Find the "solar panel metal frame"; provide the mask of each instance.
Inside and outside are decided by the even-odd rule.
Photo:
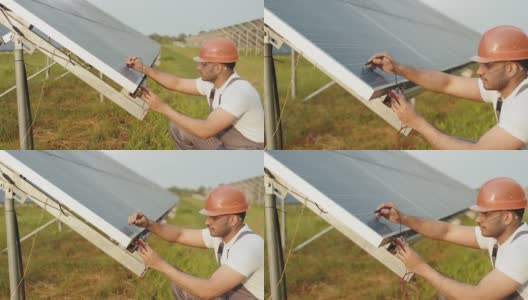
[[[148,231],[138,228],[136,232],[128,236],[103,219],[48,180],[37,173],[6,151],[0,151],[0,171],[9,175],[17,183],[16,187],[21,189],[30,196],[39,196],[39,199],[52,199],[80,217],[72,216],[72,213],[67,214],[47,203],[40,201],[33,201],[38,205],[44,208],[51,214],[58,218],[92,243],[136,274],[140,275],[144,268],[142,260],[136,253],[132,253],[135,249],[132,243],[138,238],[147,235]],[[148,216],[155,220],[159,220],[169,213],[173,207],[164,212],[159,216]],[[178,204],[178,196],[170,194],[174,199],[174,205]],[[137,176],[131,171],[131,176]],[[160,187],[160,190],[166,191]],[[170,192],[166,192],[168,196]]]
[[[99,229],[126,249],[133,240],[142,234],[146,230],[137,231],[133,236],[128,236],[105,220],[58,186],[54,183],[34,171],[32,167],[21,161],[7,151],[0,151],[0,161],[7,165],[10,169],[24,177],[37,187],[42,190],[51,197],[80,216],[85,220]],[[169,209],[159,216],[148,216],[155,220],[159,220],[169,213]],[[174,196],[174,207],[178,202],[178,198],[175,194],[170,196]],[[139,176],[130,171],[134,176]],[[116,187],[117,190],[121,187]],[[160,187],[160,190],[165,190]]]
[[[347,223],[335,216],[330,209],[323,212],[317,202],[312,197],[318,192],[310,189],[306,192],[306,184],[303,180],[281,164],[265,152],[264,155],[264,168],[270,171],[273,178],[270,178],[267,174],[265,177],[265,185],[274,189],[282,188],[286,187],[287,191],[282,191],[289,194],[302,204],[307,206],[309,209],[343,234],[370,255],[379,261],[398,276],[406,281],[412,280],[413,274],[408,273],[404,264],[387,250],[389,244],[382,246],[376,246]],[[287,194],[280,194],[281,198]],[[274,185],[275,180],[279,186]],[[305,199],[311,199],[307,202]],[[359,220],[357,223],[362,224]],[[325,209],[329,208],[325,205]]]
[[[412,129],[408,128],[402,128],[400,121],[394,112],[382,102],[386,99],[388,90],[396,87],[396,82],[391,82],[374,88],[372,87],[337,61],[330,55],[313,43],[284,20],[280,18],[265,6],[264,9],[264,21],[268,31],[271,31],[279,37],[293,49],[304,57],[328,76],[388,123],[396,129],[400,130],[404,135],[408,135]],[[401,77],[398,83],[405,88],[407,93],[416,87],[415,84]],[[468,62],[448,69],[443,71],[452,72],[465,67],[470,63],[468,58]]]
[[[264,19],[267,32],[271,31],[282,38],[284,42],[318,68],[324,73],[337,83],[379,116],[395,129],[400,130],[402,134],[407,135],[413,130],[409,128],[402,129],[400,120],[394,112],[383,103],[385,96],[383,95],[370,99],[375,92],[366,83],[359,79],[356,75],[349,71],[319,48],[280,19],[264,7]],[[368,98],[363,95],[368,95]]]
[[[6,13],[8,20],[4,14],[0,14],[0,24],[7,28],[11,28],[11,24],[15,23],[23,35],[19,37],[22,41],[27,40],[26,44],[31,44],[36,45],[38,50],[54,60],[111,100],[127,111],[135,117],[141,120],[145,117],[148,111],[147,106],[143,99],[131,95],[137,92],[140,86],[146,79],[145,75],[133,70],[126,70],[139,74],[139,78],[137,82],[133,82],[106,64],[100,59],[78,45],[70,39],[24,8],[13,0],[0,0],[0,4],[10,10]],[[60,51],[62,50],[31,30],[33,26],[37,27],[42,33],[48,36],[71,51],[84,61],[91,65],[110,78],[119,85],[123,87],[123,91],[119,92],[83,67],[76,64],[69,63],[70,58]],[[143,61],[147,65],[153,65],[160,54],[158,48],[158,54],[150,61]],[[123,65],[124,67],[126,57],[123,57]]]
[[[388,234],[382,235],[374,230],[353,214],[333,200],[327,195],[321,191],[269,153],[265,151],[264,156],[264,166],[282,186],[287,186],[288,190],[295,191],[289,194],[308,207],[317,215],[325,220],[370,254],[379,260],[394,272],[400,276],[404,275],[405,271],[400,264],[392,259],[394,255],[386,255],[389,253],[385,249],[392,238],[400,234],[409,234],[411,230],[403,226],[400,232],[395,232]],[[461,212],[462,211],[454,211],[444,218],[448,218]],[[380,222],[390,223],[381,219]],[[381,199],[378,201],[389,201]],[[423,163],[417,160],[418,163]],[[372,217],[374,213],[372,210]]]

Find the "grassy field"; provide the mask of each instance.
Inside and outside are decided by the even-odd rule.
[[[172,299],[168,280],[156,272],[150,270],[142,280],[64,225],[61,233],[57,230],[57,224],[52,224],[38,234],[31,257],[28,257],[33,237],[23,242],[22,247],[25,265],[29,261],[26,278],[26,293],[29,299]],[[217,267],[212,250],[193,249],[165,242],[152,235],[148,240],[149,244],[160,253],[163,258],[180,269],[196,276],[206,277],[213,273]],[[191,228],[204,228],[204,217],[198,214],[203,205],[202,201],[183,197],[179,205],[176,216],[168,222]],[[23,236],[32,231],[40,224],[44,224],[50,217],[45,211],[41,220],[41,209],[31,204],[17,207],[21,234]],[[264,207],[255,206],[250,209],[247,216],[247,223],[259,235],[264,236]],[[7,268],[7,254],[0,253],[0,299],[7,299],[9,287]],[[5,223],[4,214],[0,213],[0,250],[6,248]]]
[[[370,256],[338,231],[334,229],[297,252],[293,252],[286,270],[288,293],[289,299],[406,299],[402,294],[400,288],[400,281],[397,276],[375,259]],[[483,276],[491,270],[491,264],[487,255],[486,251],[469,249],[442,242],[422,238],[418,238],[410,242],[411,246],[431,265],[440,272],[451,278],[468,283],[478,283]],[[299,228],[294,242],[295,246],[308,239],[329,225],[306,208],[301,216],[302,205],[287,205],[287,232],[288,246],[290,247],[295,234],[295,229],[300,219]],[[430,284],[419,277],[407,284],[405,289],[408,294],[408,299],[436,299],[437,294]],[[462,225],[475,225],[474,221],[465,216],[461,216]]]
[[[46,75],[42,74],[29,81],[31,105],[34,122],[34,140],[36,149],[175,149],[174,145],[168,134],[168,121],[157,113],[149,113],[144,121],[139,121],[109,100],[100,103],[98,93],[72,74],[58,80],[53,80],[65,72],[60,66],[54,66],[51,70],[50,80],[44,80]],[[193,57],[197,55],[199,49],[189,48],[180,48],[170,45],[163,45],[159,69],[182,77],[193,78],[199,77]],[[14,91],[0,99],[0,125],[0,149],[19,149],[16,92]],[[188,96],[165,90],[150,80],[146,83],[175,109],[187,115],[197,118],[205,118],[209,111],[204,97]],[[242,56],[236,68],[240,76],[249,82],[263,95],[263,56]],[[0,94],[15,84],[15,78],[13,56],[9,53],[0,53]],[[36,51],[31,55],[25,55],[28,76],[45,66],[45,56]]]
[[[332,80],[303,58],[297,65],[297,99],[289,99],[290,74],[290,55],[277,55],[275,60],[280,97],[281,108],[285,106],[283,116],[284,140],[286,149],[429,149],[430,145],[421,137],[415,133],[411,133],[407,138],[403,136],[398,140],[396,131],[373,112],[337,84],[303,104],[302,99]],[[468,100],[460,101],[456,98],[430,92],[424,92],[416,98],[416,109],[430,122],[436,127],[449,134],[476,140],[496,123],[492,106],[475,103]]]

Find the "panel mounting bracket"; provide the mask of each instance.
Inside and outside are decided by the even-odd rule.
[[[0,45],[9,43],[10,42],[13,40],[13,34],[10,32],[6,34],[0,38]]]
[[[26,42],[24,42],[25,40],[23,37],[18,35],[12,34],[12,39],[13,43],[20,43],[22,46],[23,50],[29,54],[33,54],[36,48],[30,43]]]
[[[276,49],[280,49],[285,42],[283,38],[270,28],[266,25],[264,28],[264,34],[265,32],[264,38],[264,42],[272,44]]]

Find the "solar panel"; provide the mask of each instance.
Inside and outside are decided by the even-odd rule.
[[[389,222],[384,219],[376,219],[374,212],[377,206],[384,202],[392,202],[406,214],[436,219],[443,219],[466,209],[474,203],[476,195],[475,191],[403,152],[395,151],[266,151],[263,165],[274,175],[316,204],[310,208],[316,213],[338,221],[344,226],[338,230],[350,230],[360,235],[371,244],[378,247],[389,241],[391,237],[400,234],[400,226]],[[403,227],[403,231],[409,230]]]
[[[126,224],[129,216],[138,211],[143,211],[150,219],[159,220],[171,210],[179,201],[177,196],[153,183],[113,160],[101,152],[93,151],[0,151],[0,169],[3,165],[24,178],[34,186],[54,199],[68,210],[73,212],[126,249],[132,241],[142,233],[144,229]]]
[[[265,0],[264,19],[266,25],[289,45],[395,127],[399,129],[399,122],[388,108],[383,106],[380,101],[369,101],[385,95],[388,89],[405,80],[379,70],[371,71],[366,68],[365,63],[376,52],[387,51],[399,62],[417,67],[441,70],[450,70],[466,64],[477,49],[480,35],[417,0],[397,0],[393,1],[377,0],[292,0],[288,1],[276,0]]]
[[[152,65],[159,54],[160,46],[156,43],[137,31],[122,23],[113,17],[88,2],[83,0],[67,1],[41,0],[0,0],[0,3],[20,16],[44,33],[74,53],[86,62],[102,72],[128,91],[134,93],[145,76],[126,67],[125,60],[128,55],[135,55],[141,57],[146,64]]]

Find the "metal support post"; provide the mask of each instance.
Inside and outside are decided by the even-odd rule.
[[[273,70],[272,46],[267,40],[264,45],[264,72],[265,80],[264,91],[265,125],[265,134],[267,146],[267,149],[272,150],[276,150],[276,139],[274,135],[275,131],[276,123],[276,117],[274,96],[273,77],[274,77]]]
[[[281,238],[282,244],[282,248],[284,252],[286,248],[286,242],[287,238],[286,233],[286,208],[285,204],[286,200],[285,198],[281,198],[281,216],[280,229],[282,240]]]
[[[15,67],[16,77],[17,95],[18,117],[20,144],[21,150],[33,150],[33,139],[32,120],[28,86],[25,66],[24,61],[22,41],[18,38],[14,40],[15,46],[14,55],[15,53]]]
[[[266,192],[264,200],[265,202],[266,226],[266,234],[268,253],[268,262],[270,281],[270,287],[271,295],[273,300],[280,300],[287,299],[286,286],[286,274],[284,273],[284,260],[280,233],[279,229],[278,218],[275,196],[273,193],[273,187],[270,180],[266,178],[265,187]]]
[[[22,265],[22,254],[20,250],[20,246],[19,235],[16,217],[16,213],[14,203],[13,190],[9,188],[5,188],[5,207],[6,229],[8,252],[8,264],[11,300],[21,300],[25,299],[25,294]]]

